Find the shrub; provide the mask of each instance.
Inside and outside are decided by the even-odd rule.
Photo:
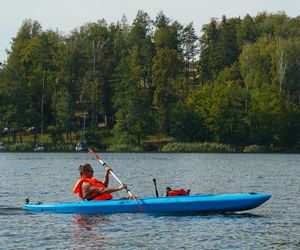
[[[106,150],[109,152],[142,152],[144,151],[143,147],[139,146],[123,144],[116,144],[109,146],[110,147]]]
[[[243,149],[244,154],[245,153],[260,153],[265,152],[265,148],[261,146],[255,145],[249,145],[247,146]]]
[[[11,152],[28,152],[33,151],[33,145],[30,143],[16,143],[14,144],[6,145],[6,151]]]
[[[199,143],[183,143],[179,142],[177,143],[169,143],[163,146],[161,151],[164,152],[235,152],[235,151],[231,146],[217,143],[211,143],[207,142]]]
[[[74,152],[75,150],[75,145],[70,143],[62,143],[60,144],[49,144],[46,148],[47,151],[56,152]]]

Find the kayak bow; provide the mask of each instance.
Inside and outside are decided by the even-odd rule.
[[[190,212],[230,212],[250,210],[259,206],[270,199],[271,195],[267,194],[257,194],[238,194],[204,195],[182,196],[166,197],[140,198],[139,201],[142,205],[145,212],[171,213]],[[69,213],[136,213],[141,211],[135,200],[131,199],[125,200],[90,201],[85,201],[70,203],[37,204],[25,204],[24,207],[25,210],[40,212]]]

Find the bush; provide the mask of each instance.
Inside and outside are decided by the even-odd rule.
[[[6,145],[6,151],[11,152],[28,152],[33,151],[33,145],[30,143],[16,143],[14,144]]]
[[[143,147],[139,146],[123,144],[116,144],[109,146],[110,147],[106,150],[109,152],[142,152],[144,151]]]
[[[212,152],[216,153],[217,152],[235,152],[234,148],[230,147],[232,146],[216,143],[211,143],[207,142],[201,143],[183,143],[177,142],[179,143],[169,143],[163,146],[161,151],[164,152]]]
[[[261,153],[266,151],[264,147],[256,145],[250,145],[246,146],[243,150],[244,153]]]
[[[56,152],[74,152],[75,150],[75,145],[70,143],[63,143],[59,144],[51,144],[47,145],[46,149],[47,151]]]

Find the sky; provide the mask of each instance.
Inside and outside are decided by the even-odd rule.
[[[44,30],[51,29],[58,30],[67,36],[73,30],[89,22],[95,22],[100,19],[104,18],[109,23],[120,21],[124,14],[131,25],[139,9],[147,12],[153,20],[161,10],[169,18],[174,21],[179,21],[183,26],[193,22],[197,34],[199,35],[202,26],[210,21],[211,18],[221,18],[223,14],[227,17],[243,17],[247,14],[254,16],[261,12],[266,11],[269,13],[285,12],[289,17],[295,17],[300,15],[300,0],[0,0],[0,62],[4,62],[7,58],[6,50],[10,48],[13,36],[15,37],[24,20],[31,19],[39,22]]]

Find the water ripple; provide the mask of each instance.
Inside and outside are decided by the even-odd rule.
[[[193,193],[240,193],[259,192],[270,193],[274,196],[264,205],[256,209],[243,213],[210,214],[196,213],[172,214],[113,214],[109,215],[93,214],[59,214],[26,212],[22,208],[25,198],[29,197],[32,202],[66,202],[79,200],[72,193],[73,186],[78,177],[78,165],[82,162],[91,162],[94,167],[96,176],[102,179],[103,169],[87,154],[60,154],[50,153],[38,154],[26,153],[18,154],[0,153],[0,168],[6,176],[0,183],[0,248],[7,249],[163,249],[300,249],[299,231],[300,225],[299,197],[300,177],[300,155],[246,154],[105,154],[100,154],[112,167],[115,173],[128,184],[135,195],[142,197],[155,195],[152,179],[156,177],[159,194],[163,194],[166,186],[177,188],[190,188]],[[120,191],[115,197],[125,196]],[[117,185],[113,178],[110,185]]]

